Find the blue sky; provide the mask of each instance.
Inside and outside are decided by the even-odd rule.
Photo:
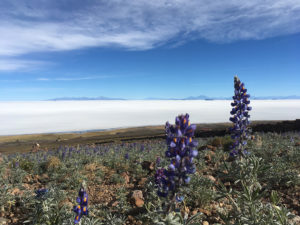
[[[233,78],[236,73],[244,83],[252,96],[277,96],[300,95],[300,0],[267,0],[263,1],[211,0],[157,0],[121,1],[117,0],[101,1],[92,0],[86,1],[52,1],[27,0],[21,1],[1,0],[0,8],[0,100],[42,100],[63,97],[95,97],[100,96],[142,99],[147,97],[180,98],[203,95],[214,97],[228,97],[233,95]]]

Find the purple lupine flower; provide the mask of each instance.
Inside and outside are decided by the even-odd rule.
[[[88,215],[88,207],[87,209],[88,203],[88,195],[85,190],[85,183],[83,182],[79,191],[78,198],[77,196],[76,202],[79,204],[76,206],[74,206],[73,210],[76,214],[74,222],[74,224],[78,224],[80,220],[83,215]]]
[[[129,158],[129,154],[127,152],[124,156],[124,157],[127,161]]]
[[[159,167],[161,162],[161,158],[158,156],[156,159],[156,166]]]
[[[164,175],[164,170],[166,169],[160,168],[162,169],[158,169],[155,174],[155,183],[159,185],[161,182],[161,180],[166,178],[165,173]]]
[[[163,197],[167,197],[170,192],[171,194],[171,200],[179,202],[183,200],[183,197],[177,194],[181,191],[180,190],[181,186],[188,184],[190,180],[189,174],[195,173],[196,169],[195,165],[193,163],[193,158],[198,155],[198,151],[193,148],[199,144],[192,139],[194,132],[196,128],[196,125],[191,125],[189,121],[189,114],[177,116],[175,122],[175,126],[171,125],[167,122],[165,127],[166,135],[166,140],[168,148],[165,153],[166,157],[170,158],[170,163],[167,169],[158,169],[156,173],[156,181],[158,185],[158,190],[157,194]]]
[[[63,150],[62,157],[63,162],[64,161],[66,156],[66,152],[64,151]]]
[[[230,155],[233,157],[237,156],[242,157],[249,154],[246,148],[247,143],[247,139],[249,139],[250,130],[248,126],[251,122],[247,119],[250,117],[249,112],[253,107],[248,106],[251,101],[248,100],[250,96],[244,86],[244,82],[243,84],[236,75],[234,78],[234,84],[235,92],[234,90],[235,95],[233,97],[234,102],[230,104],[233,107],[230,113],[232,116],[229,120],[233,123],[233,127],[229,129],[231,133],[231,137],[234,141],[231,147],[231,151]]]
[[[36,195],[36,198],[44,197],[49,191],[48,189],[39,189],[35,191]]]

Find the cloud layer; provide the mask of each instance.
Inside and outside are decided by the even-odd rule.
[[[102,1],[90,0],[84,1],[64,0],[60,1],[46,0],[42,1],[38,0],[2,0],[0,4],[0,56],[13,57],[34,52],[62,51],[93,47],[119,47],[129,50],[144,50],[154,48],[169,42],[180,43],[192,39],[203,39],[213,42],[223,43],[251,39],[262,39],[275,36],[291,34],[300,32],[300,0],[246,0],[217,0],[213,1],[209,0],[138,0],[116,0]]]
[[[116,128],[121,127],[132,127],[158,125],[164,125],[166,121],[173,123],[176,116],[185,112],[189,112],[192,123],[205,123],[228,122],[229,118],[228,112],[231,110],[230,101],[226,100],[212,101],[197,100],[195,101],[52,101],[0,102],[0,125],[0,135],[11,135],[35,133],[61,132]],[[251,120],[294,120],[299,118],[300,110],[300,100],[278,100],[274,101],[264,100],[252,100],[251,105],[255,110],[251,111]]]

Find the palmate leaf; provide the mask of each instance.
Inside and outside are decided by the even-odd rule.
[[[181,219],[181,215],[177,213],[172,212],[168,213],[164,218],[161,218],[154,220],[154,224],[157,225],[182,225]]]

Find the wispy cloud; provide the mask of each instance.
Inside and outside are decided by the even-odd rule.
[[[40,81],[75,81],[88,80],[101,79],[108,78],[112,78],[112,76],[88,76],[84,77],[66,77],[50,78],[38,78],[35,80]]]
[[[54,1],[50,0],[41,2],[37,0],[22,1],[12,0],[3,0],[0,4],[0,56],[17,56],[23,54],[40,51],[60,51],[78,49],[90,47],[119,47],[131,50],[142,50],[154,48],[170,41],[183,42],[192,38],[205,39],[209,41],[225,43],[238,40],[255,39],[261,39],[300,32],[300,0],[267,0],[263,1],[257,0],[225,0],[192,0],[188,1],[184,0],[127,0],[121,1],[117,0],[101,1],[91,0],[86,2],[69,0],[61,1]],[[2,66],[2,70],[21,67],[23,64]]]
[[[9,57],[6,59],[1,59],[0,57],[0,72],[2,71],[6,72],[7,71],[26,70],[39,67],[49,63],[46,62],[30,60],[24,60],[16,59]]]
[[[58,77],[54,78],[42,77],[34,79],[29,79],[29,81],[74,81],[91,80],[99,79],[112,78],[116,76],[108,76],[104,75],[102,76],[90,76],[72,77]],[[24,80],[14,79],[0,79],[0,81],[5,82],[24,82]],[[26,81],[28,81],[27,79]]]

